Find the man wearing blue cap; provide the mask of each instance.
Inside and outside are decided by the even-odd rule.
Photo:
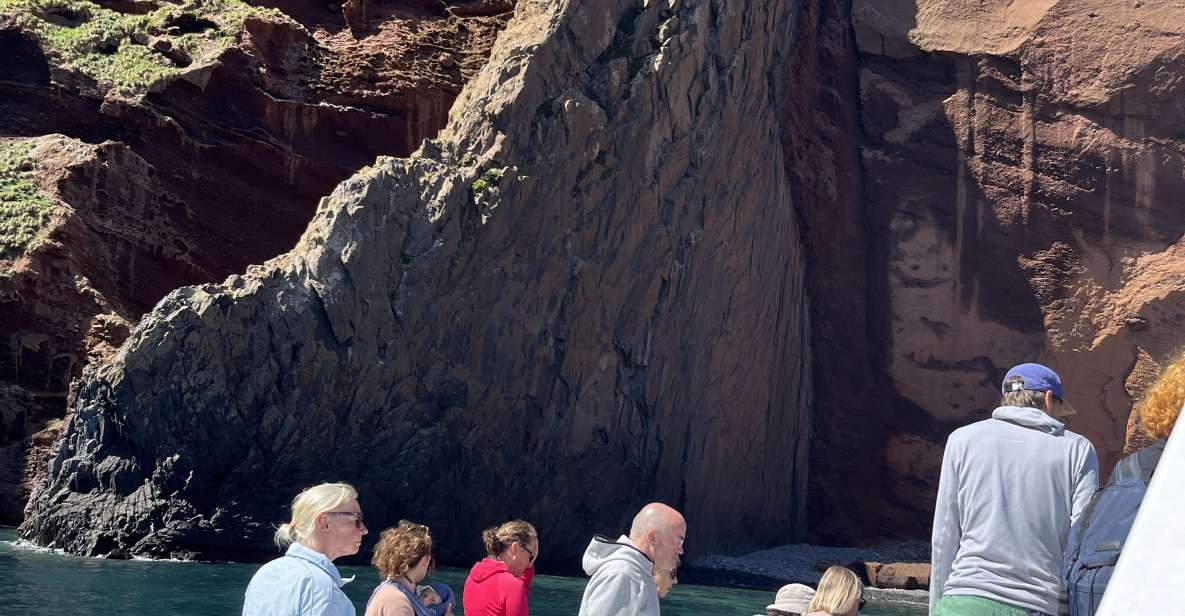
[[[951,433],[944,453],[933,526],[930,608],[931,616],[1012,616],[1057,615],[1062,582],[1060,573],[1067,532],[1082,513],[1098,485],[1097,453],[1087,439],[1066,429],[1059,419],[1075,412],[1065,400],[1059,375],[1043,365],[1028,362],[1010,369],[1003,380],[1001,405],[993,411],[992,418],[963,427]]]

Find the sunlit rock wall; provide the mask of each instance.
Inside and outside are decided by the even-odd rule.
[[[811,376],[802,252],[781,139],[790,87],[785,38],[801,6],[787,1],[690,0],[652,3],[535,0],[521,3],[483,71],[463,90],[443,134],[408,159],[384,158],[341,185],[322,205],[295,250],[221,284],[182,288],[163,299],[133,332],[113,361],[87,373],[46,483],[32,498],[22,535],[77,552],[246,557],[266,556],[272,527],[297,489],[316,481],[341,479],[355,483],[373,529],[406,517],[430,524],[445,559],[479,555],[479,528],[514,515],[534,520],[556,558],[574,558],[591,533],[623,530],[637,505],[658,497],[683,509],[692,526],[688,550],[730,551],[790,541],[803,534]]]

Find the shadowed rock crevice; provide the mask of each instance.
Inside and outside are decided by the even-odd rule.
[[[854,1],[851,24],[859,65],[861,174],[867,267],[843,264],[843,259],[815,259],[807,270],[815,307],[813,331],[836,331],[858,313],[817,280],[833,275],[845,283],[868,271],[866,308],[883,324],[866,328],[870,338],[838,345],[840,362],[828,361],[830,342],[815,340],[816,371],[840,386],[818,386],[812,476],[821,488],[812,501],[813,530],[826,541],[927,536],[943,443],[950,430],[986,416],[999,399],[998,383],[1009,366],[1024,361],[1043,361],[1058,370],[1067,386],[1067,396],[1080,412],[1069,426],[1091,438],[1107,471],[1123,450],[1130,406],[1156,369],[1181,342],[1176,323],[1185,297],[1174,260],[1185,228],[1181,199],[1185,171],[1178,96],[1185,44],[1181,7],[1102,1],[1081,3],[875,2]],[[846,349],[871,349],[871,372],[888,378],[861,379],[862,369],[841,366]],[[870,483],[848,489],[846,483],[869,467],[881,469]],[[816,245],[808,212],[808,255],[828,247]]]

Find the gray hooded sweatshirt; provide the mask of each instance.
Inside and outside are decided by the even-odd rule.
[[[931,612],[942,595],[972,595],[1047,614],[1058,614],[1061,565],[1069,528],[1079,518],[1098,486],[1098,462],[1094,448],[1086,438],[1065,429],[1063,424],[1038,409],[1006,406],[995,409],[991,418],[957,429],[948,439],[943,459],[932,534]]]
[[[584,571],[591,577],[585,589],[578,616],[660,616],[659,598],[654,578],[654,563],[632,544],[627,536],[622,535],[617,541],[601,536],[595,536],[587,548],[582,561]]]

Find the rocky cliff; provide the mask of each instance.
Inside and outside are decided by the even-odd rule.
[[[998,398],[998,382],[1011,364],[1039,360],[1057,368],[1079,413],[1069,426],[1091,438],[1107,473],[1123,451],[1131,403],[1185,336],[1180,329],[1185,308],[1181,237],[1185,230],[1185,141],[1181,75],[1185,73],[1185,8],[1173,3],[1095,1],[1073,2],[855,1],[851,26],[859,57],[860,156],[863,170],[862,247],[868,265],[849,277],[842,263],[823,263],[820,270],[864,282],[875,348],[868,371],[885,377],[830,397],[820,392],[818,420],[855,462],[829,466],[816,459],[822,487],[859,475],[869,453],[880,470],[870,490],[820,489],[819,532],[828,537],[926,536],[945,434],[988,413]],[[842,350],[831,360],[817,351],[821,367],[843,384],[862,372]],[[825,308],[831,302],[822,294],[811,299]]]
[[[399,2],[377,5],[356,33],[347,28],[340,9],[275,6],[266,9],[231,0],[109,2],[4,0],[0,2],[0,140],[2,196],[0,207],[0,523],[19,521],[30,487],[65,414],[70,383],[90,361],[107,359],[134,322],[170,291],[182,285],[217,280],[290,249],[311,218],[319,197],[379,154],[406,154],[444,125],[448,108],[466,80],[476,72],[509,14],[505,6],[465,16]]]
[[[515,515],[537,520],[555,553],[576,553],[592,531],[615,532],[641,502],[658,497],[678,503],[699,528],[688,540],[703,551],[789,540],[802,532],[810,392],[810,357],[799,237],[780,140],[779,111],[791,93],[781,38],[799,9],[793,2],[686,1],[636,8],[631,2],[522,1],[485,69],[465,88],[442,135],[406,159],[384,158],[344,183],[322,205],[294,250],[218,285],[191,286],[170,294],[138,325],[112,362],[90,372],[80,385],[69,427],[50,465],[50,478],[31,503],[21,533],[77,552],[259,556],[293,493],[310,482],[341,478],[355,483],[375,527],[407,516],[432,525],[445,558],[477,555],[479,527]]]
[[[1183,9],[1162,3],[893,0],[889,2],[536,0],[520,3],[487,64],[453,104],[445,131],[407,158],[384,158],[340,185],[321,205],[294,250],[222,282],[178,289],[147,314],[112,360],[92,368],[78,384],[70,421],[22,528],[24,536],[79,552],[259,558],[292,493],[315,480],[344,479],[357,484],[373,527],[407,516],[432,525],[447,560],[473,557],[479,527],[515,515],[537,521],[553,554],[575,555],[590,532],[614,532],[640,502],[659,497],[682,507],[691,523],[689,550],[734,552],[803,538],[842,544],[927,536],[943,441],[950,431],[991,412],[1004,370],[1019,361],[1046,361],[1062,374],[1078,414],[1070,426],[1092,438],[1106,469],[1121,454],[1132,401],[1184,336],[1181,251],[1185,135],[1182,131]],[[354,18],[375,8],[351,3]]]

